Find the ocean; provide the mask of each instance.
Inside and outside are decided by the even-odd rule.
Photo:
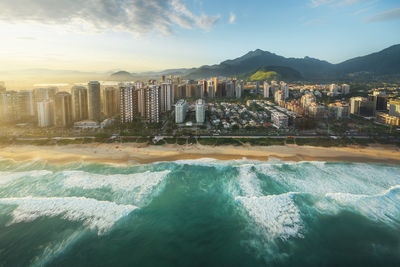
[[[400,266],[400,167],[380,164],[317,162],[286,162],[275,160],[264,162],[246,160],[230,161],[220,161],[211,159],[164,162],[142,165],[125,165],[93,164],[81,162],[62,165],[53,165],[41,160],[18,163],[4,158],[0,162],[0,266]]]

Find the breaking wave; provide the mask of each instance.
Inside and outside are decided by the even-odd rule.
[[[9,225],[17,223],[33,221],[40,217],[55,217],[60,216],[64,219],[71,221],[76,221],[81,222],[92,230],[97,230],[99,234],[103,234],[109,231],[117,221],[131,213],[134,210],[138,207],[131,205],[120,205],[110,202],[104,201],[100,201],[83,197],[45,198],[39,198],[27,197],[25,198],[12,198],[0,199],[0,205],[17,205],[17,208],[13,212],[13,218]]]
[[[41,171],[37,171],[17,172],[0,172],[0,186],[3,185],[7,184],[25,177],[38,177],[48,175],[53,173],[50,171],[42,170]]]
[[[303,237],[300,233],[302,226],[300,212],[293,200],[294,193],[286,193],[288,194],[277,195],[273,195],[258,197],[236,197],[235,200],[243,206],[251,217],[267,238],[272,239],[277,238],[286,239],[294,237]]]
[[[163,182],[170,172],[169,170],[158,172],[152,172],[148,171],[143,173],[127,174],[105,175],[96,174],[79,171],[66,171],[62,173],[66,177],[63,181],[63,185],[67,188],[80,188],[86,190],[94,189],[109,188],[113,191],[120,194],[120,201],[128,198],[133,199],[133,203],[143,203],[148,197],[154,193],[159,185]],[[124,194],[128,192],[134,194]]]

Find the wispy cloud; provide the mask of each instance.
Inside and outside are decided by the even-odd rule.
[[[356,16],[359,15],[368,11],[372,8],[370,7],[366,8],[365,8],[355,11],[357,12],[352,13]]]
[[[352,5],[363,1],[365,0],[311,0],[311,6],[315,8],[318,7],[327,5],[338,6],[343,6]]]
[[[377,14],[366,19],[367,22],[380,22],[392,20],[400,19],[400,8],[395,8]]]
[[[209,30],[216,24],[220,17],[219,15],[195,14],[189,10],[182,0],[93,0],[89,1],[75,0],[49,1],[50,0],[0,0],[0,21],[11,22],[38,22],[44,24],[69,24],[78,23],[87,25],[97,30],[106,30],[125,31],[137,34],[143,34],[156,31],[165,34],[170,34],[174,25],[187,29],[198,28]]]
[[[237,15],[231,12],[230,14],[229,21],[230,24],[234,24],[236,22],[236,18],[238,18],[235,16]]]

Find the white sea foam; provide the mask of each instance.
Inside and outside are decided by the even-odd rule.
[[[264,232],[265,236],[270,239],[279,238],[284,239],[288,239],[292,237],[301,237],[300,229],[302,228],[300,212],[293,201],[294,193],[286,193],[286,194],[257,197],[236,197],[236,201],[242,205],[255,223],[256,223],[261,231]]]
[[[37,267],[46,266],[53,260],[63,253],[69,248],[75,244],[81,238],[84,233],[83,231],[76,231],[74,232],[64,239],[58,242],[51,243],[46,246],[40,256],[35,257],[34,261],[29,265],[32,267]]]
[[[376,194],[389,187],[400,183],[400,173],[399,168],[390,166],[373,166],[366,164],[327,164],[323,162],[301,162],[299,163],[265,164],[255,165],[256,170],[272,179],[278,183],[284,185],[288,191],[295,191],[323,195],[330,192],[338,192],[356,194],[368,194],[366,195]],[[377,179],[383,175],[386,179]]]
[[[133,197],[135,202],[141,202],[154,192],[155,188],[163,181],[170,172],[169,170],[158,172],[152,172],[148,171],[143,173],[128,174],[102,175],[78,171],[67,171],[62,174],[67,177],[63,182],[64,186],[68,188],[81,188],[87,190],[89,189],[110,188],[115,192],[134,192],[134,196],[129,197]]]
[[[4,185],[16,180],[26,177],[38,177],[47,175],[52,174],[52,172],[44,170],[39,170],[41,171],[37,171],[17,172],[0,172],[0,185]]]
[[[398,186],[393,186],[389,189],[380,194],[372,195],[359,195],[344,193],[330,193],[326,194],[326,198],[343,209],[358,213],[372,220],[386,223],[390,225],[400,226],[400,185],[396,185]]]
[[[19,206],[13,211],[13,220],[8,224],[13,224],[23,222],[27,222],[35,220],[40,217],[55,217],[60,216],[65,219],[71,221],[77,221],[81,222],[92,230],[97,230],[99,234],[105,233],[111,229],[115,222],[126,216],[138,207],[131,205],[121,205],[111,202],[94,200],[82,197],[46,198],[39,198],[27,197],[25,198],[12,198],[0,199],[0,205],[15,205]]]
[[[239,174],[237,178],[238,183],[242,193],[241,195],[247,197],[262,196],[262,189],[260,184],[260,180],[258,178],[256,174],[252,169],[252,165],[244,165],[240,167],[239,168]]]

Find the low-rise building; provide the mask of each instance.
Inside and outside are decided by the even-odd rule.
[[[377,113],[377,121],[384,124],[396,126],[400,126],[400,117],[394,116],[390,116],[389,114],[383,113]]]
[[[288,116],[280,112],[272,112],[271,117],[272,123],[273,121],[273,126],[274,126],[279,129],[282,128],[287,128],[289,123],[289,119]]]

